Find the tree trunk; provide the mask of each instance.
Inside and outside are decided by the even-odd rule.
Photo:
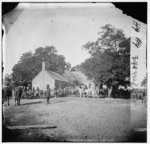
[[[111,85],[108,89],[108,98],[111,98],[112,92],[113,87]]]

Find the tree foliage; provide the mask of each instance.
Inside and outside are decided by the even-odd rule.
[[[12,87],[12,82],[13,84],[12,79],[11,75],[6,74],[3,80],[3,85],[8,87]]]
[[[125,86],[130,83],[129,82],[130,72],[130,38],[126,38],[122,30],[114,28],[113,26],[109,25],[104,25],[106,26],[102,27],[100,32],[99,33],[99,38],[94,42],[88,42],[82,47],[85,49],[91,54],[91,57],[81,64],[82,71],[91,79],[95,79],[94,80],[97,85],[103,84],[101,83],[106,84],[108,88],[121,85]]]
[[[101,30],[99,33],[98,31],[99,37],[96,41],[92,42],[88,42],[83,46],[92,56],[96,56],[98,54],[99,56],[99,53],[103,53],[106,49],[110,49],[113,53],[113,51],[117,51],[118,49],[118,44],[123,41],[126,40],[125,36],[122,30],[121,29],[117,29],[111,25],[109,24],[106,25],[102,27],[101,26]]]
[[[73,67],[72,66],[71,71],[80,71],[80,65],[77,65]]]
[[[59,55],[58,56],[57,51],[54,46],[46,46],[45,48],[41,47],[35,49],[34,53],[30,52],[25,52],[27,53],[22,54],[18,63],[14,65],[13,70],[12,68],[13,72],[12,75],[14,80],[19,81],[31,82],[31,80],[41,71],[42,65],[42,63],[43,57],[46,62],[46,70],[49,70],[54,71],[60,74],[62,74],[63,73],[65,69],[69,69],[71,66],[69,62],[68,64],[65,60],[65,58],[63,55]],[[44,57],[43,55],[44,53]]]

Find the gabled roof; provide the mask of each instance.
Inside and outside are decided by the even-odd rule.
[[[76,81],[81,82],[79,83],[83,83],[92,82],[93,80],[88,79],[88,77],[80,71],[71,71],[65,70],[65,71],[63,75],[67,80],[71,82]]]
[[[76,80],[77,79],[75,75],[70,71],[69,70],[65,70],[63,76],[65,78],[69,81],[71,82]]]
[[[66,82],[69,83],[69,81],[62,76],[55,72],[46,70],[46,71],[53,79]]]
[[[73,71],[72,73],[76,78],[78,80],[84,83],[85,82],[89,81],[86,75],[85,76],[82,72],[78,71]]]

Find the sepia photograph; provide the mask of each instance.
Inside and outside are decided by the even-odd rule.
[[[2,2],[2,19],[1,23],[2,27],[1,50],[2,76],[1,90],[2,142],[84,142],[88,143],[99,142],[105,143],[124,142],[135,142],[147,143],[147,80],[148,76],[147,67],[147,2],[49,2],[44,2]]]

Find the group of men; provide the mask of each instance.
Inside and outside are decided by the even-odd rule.
[[[6,87],[2,89],[3,103],[6,101],[8,102],[8,106],[9,104],[9,100],[12,96],[13,95],[14,95],[15,101],[15,105],[20,105],[20,101],[23,93],[23,88],[21,86],[17,86],[12,89],[10,87]],[[47,85],[46,88],[45,94],[47,102],[48,105],[49,103],[49,102],[51,94],[51,90],[49,85]]]
[[[20,105],[20,101],[22,94],[22,90],[21,86],[17,86],[13,88],[9,86],[5,86],[7,87],[3,87],[2,92],[2,102],[4,105],[5,100],[8,104],[9,106],[9,101],[11,97],[12,99],[12,95],[14,95],[15,101],[15,105],[18,104],[16,105]]]
[[[15,99],[15,106],[17,101],[17,105],[20,105],[20,102],[21,98],[30,97],[32,97],[33,96],[37,98],[36,94],[38,93],[39,98],[40,96],[40,90],[38,89],[37,88],[38,92],[34,91],[32,90],[34,89],[29,89],[29,87],[26,91],[25,87],[21,86],[16,86],[11,89],[8,89],[4,90],[7,92],[4,94],[3,93],[4,97],[4,98],[8,98],[8,106],[9,104],[9,98],[13,96]],[[49,104],[50,100],[50,98],[54,96],[56,97],[60,97],[67,93],[67,90],[65,89],[61,89],[53,90],[51,89],[49,84],[46,85],[46,89],[47,90],[43,91],[43,94],[46,99],[47,104]],[[84,93],[86,88],[85,87],[81,89],[78,90],[82,90],[81,93],[82,91],[81,95],[83,93],[83,89],[84,89]],[[13,93],[9,94],[10,90]],[[31,91],[33,92],[30,92]]]

